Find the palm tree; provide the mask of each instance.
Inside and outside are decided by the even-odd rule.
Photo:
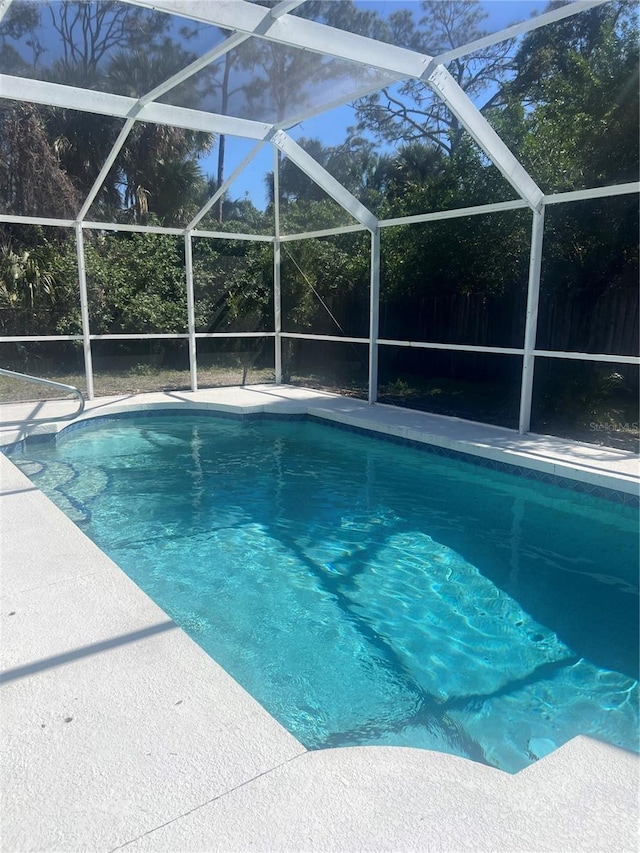
[[[212,150],[214,135],[180,128],[154,124],[136,123],[116,161],[108,180],[118,187],[121,203],[130,218],[140,222],[153,213],[166,224],[180,224],[206,200],[206,179],[197,160]],[[109,65],[104,84],[110,90],[136,98],[150,91],[189,63],[194,57],[178,45],[166,41],[160,54],[150,54],[140,50],[118,52]],[[192,107],[197,101],[196,87],[188,80],[180,86],[180,102]]]

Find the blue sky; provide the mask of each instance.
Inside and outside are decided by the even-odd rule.
[[[355,123],[354,111],[347,105],[321,114],[290,129],[289,132],[295,140],[303,136],[318,139],[326,146],[337,145],[345,140],[348,128]],[[481,5],[487,16],[482,25],[487,32],[495,32],[511,24],[529,19],[532,14],[541,13],[547,7],[547,0],[482,0]],[[240,198],[246,195],[261,209],[266,205],[265,175],[273,169],[273,153],[268,145],[230,188],[229,195],[233,198]],[[59,58],[61,51],[61,39],[52,28],[46,6],[43,2],[41,24],[36,35],[45,48],[44,58],[39,64]],[[397,10],[407,8],[412,10],[417,20],[421,15],[420,0],[355,0],[357,5],[385,17]],[[225,175],[229,176],[255,144],[253,141],[226,137]],[[222,41],[222,33],[211,27],[200,27],[199,33],[187,47],[195,51],[199,46],[202,51],[210,48],[212,36]],[[215,175],[217,171],[217,144],[212,153],[199,162],[203,170],[207,175]],[[30,42],[25,39],[15,45],[20,48],[26,63],[32,62]],[[184,19],[177,19],[176,27],[184,25]],[[337,98],[335,91],[328,96]]]
[[[340,144],[345,138],[347,129],[353,122],[353,111],[346,106],[319,115],[302,123],[289,131],[294,139],[302,137],[318,138],[326,145]],[[534,14],[540,14],[549,5],[545,0],[484,0],[481,5],[488,15],[483,24],[487,32],[495,32],[512,24],[528,19]],[[266,149],[231,186],[229,196],[239,198],[247,194],[258,207],[263,207],[266,202],[264,175],[272,169],[272,152]],[[415,7],[419,13],[419,4],[397,0],[360,0],[358,6],[376,11],[380,15],[385,16],[400,8]],[[249,150],[251,143],[228,139],[225,173],[229,175]],[[202,164],[205,170],[214,173],[216,168],[215,151],[214,156]]]

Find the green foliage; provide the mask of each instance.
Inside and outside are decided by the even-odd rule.
[[[0,210],[5,213],[36,216],[67,217],[73,215],[80,205],[80,196],[72,180],[61,166],[48,134],[43,110],[31,104],[18,103],[0,106]]]
[[[368,236],[356,233],[321,239],[307,239],[296,242],[286,242],[281,245],[281,275],[283,322],[285,329],[291,331],[306,331],[336,335],[363,335],[367,334],[368,314],[366,310],[369,282],[370,247]],[[362,310],[355,316],[337,317],[332,304],[348,305],[359,299]]]
[[[498,130],[515,149],[525,166],[547,192],[565,191],[638,179],[638,24],[635,4],[618,1],[601,6],[531,33],[524,40],[515,58],[517,72],[512,82],[505,86],[503,96],[506,107],[502,115],[496,117]]]
[[[45,6],[22,4],[11,9],[0,27],[0,69],[14,74],[21,65],[25,75],[52,80],[59,83],[139,98],[194,60],[198,54],[186,49],[190,36],[185,29],[172,39],[169,18],[145,9],[108,0],[96,4],[70,0]],[[20,105],[5,108],[0,115],[0,193],[12,213],[70,217],[76,215],[122,129],[122,123],[107,116],[57,108]],[[97,220],[148,222],[151,213],[166,224],[185,224],[206,201],[206,181],[197,159],[211,150],[214,141],[211,134],[139,122],[133,128],[97,196],[92,211]],[[42,19],[54,32],[61,48],[47,65],[49,48],[40,43]],[[192,107],[194,95],[189,81],[181,87],[182,102]]]
[[[5,226],[0,231],[0,330],[3,335],[68,334],[80,331],[79,294],[77,283],[77,270],[74,241],[61,237],[51,229],[44,229],[38,226]]]
[[[286,234],[295,234],[356,224],[351,215],[332,200],[327,198],[320,201],[303,198],[295,203],[281,206],[281,233]]]
[[[219,232],[266,235],[272,236],[275,228],[272,209],[264,212],[255,207],[253,203],[247,198],[237,199],[232,199],[225,196],[223,200],[223,210],[222,223],[219,219],[219,212],[216,204],[216,210],[209,213],[198,223],[198,229]]]
[[[587,293],[594,299],[609,290],[633,290],[637,288],[639,267],[638,250],[638,201],[632,196],[617,198],[589,200],[550,209],[547,214],[545,228],[545,249],[542,274],[544,295],[566,292]]]
[[[196,312],[196,330],[200,332],[251,331],[271,328],[273,309],[273,250],[271,245],[237,240],[217,241],[202,238],[193,240],[194,270],[194,284]]]
[[[431,293],[444,294],[453,293],[463,294],[478,293],[486,296],[526,291],[529,251],[529,225],[528,216],[519,212],[489,214],[441,222],[402,226],[384,230],[382,237],[382,263],[381,280],[385,298],[407,297]]]
[[[85,252],[90,308],[91,332],[97,334],[172,332],[186,332],[186,287],[183,242],[177,238],[153,234],[102,234],[86,241]]]
[[[517,47],[508,42],[454,61],[448,69],[547,193],[638,180],[638,25],[635,5],[615,0],[528,34]],[[422,81],[393,86],[358,102],[358,125],[341,144],[329,147],[314,139],[300,139],[301,146],[379,218],[393,218],[511,199],[516,192]],[[469,343],[487,343],[486,312],[498,303],[507,306],[505,339],[521,342],[521,321],[507,316],[511,306],[522,314],[528,270],[531,213],[516,211],[383,229],[381,280],[384,310],[398,319],[395,337],[443,339],[465,328]],[[637,201],[631,196],[550,206],[546,214],[541,310],[549,337],[584,350],[599,305],[618,305],[621,351],[631,351],[635,340],[623,315],[638,278]],[[106,0],[100,4],[70,3],[51,12],[63,44],[71,45],[74,28],[83,27],[88,38],[50,65],[36,38],[39,7],[14,3],[0,25],[0,68],[24,70],[29,64],[17,49],[32,44],[37,75],[138,97],[193,60],[188,35],[175,40],[163,16]],[[0,199],[5,212],[75,217],[122,126],[110,118],[32,105],[3,105],[0,112]],[[155,235],[98,233],[85,232],[92,333],[186,332],[186,288],[182,238]],[[198,162],[213,149],[212,135],[136,122],[90,212],[93,219],[185,225],[215,191],[223,176],[224,145],[217,177],[206,179]],[[196,327],[203,332],[271,330],[273,321],[273,244],[233,240],[233,233],[273,233],[273,197],[265,215],[247,199],[224,197],[199,226],[229,232],[229,241],[194,239]],[[366,336],[370,254],[368,233],[281,243],[284,330]],[[4,335],[75,334],[81,329],[74,238],[62,230],[5,226],[0,235],[0,326]],[[299,14],[434,55],[484,32],[480,5],[456,0],[426,0],[410,12],[398,10],[384,20],[347,2],[307,1]],[[184,106],[196,106],[208,94],[225,104],[233,90],[232,70],[245,76],[242,95],[255,118],[265,109],[281,114],[307,95],[303,76],[318,64],[314,57],[262,42],[181,85],[171,96]],[[285,157],[280,168],[281,232],[290,235],[354,223],[354,219]],[[326,63],[321,72],[327,86],[341,64]],[[251,61],[262,69],[259,82],[246,82]],[[299,68],[299,84],[284,86],[293,69]],[[106,31],[114,36],[108,50],[102,50]],[[406,395],[396,375],[396,393]],[[134,45],[130,32],[143,33]]]

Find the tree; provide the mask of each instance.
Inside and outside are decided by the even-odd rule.
[[[638,28],[637,11],[634,5],[616,0],[532,32],[525,37],[515,57],[515,77],[504,88],[502,95],[504,108],[492,117],[499,131],[514,148],[525,166],[548,192],[571,190],[610,183],[638,180],[638,67]],[[549,9],[562,4],[553,2]]]
[[[135,49],[139,43],[145,44],[147,50],[152,50],[156,43],[156,39],[167,30],[169,22],[165,16],[151,14],[142,8],[119,3],[115,0],[101,0],[97,3],[68,0],[62,3],[49,5],[48,10],[52,27],[59,34],[62,53],[53,64],[52,69],[58,82],[77,80],[79,74],[82,80],[95,78],[113,52],[122,48]]]
[[[40,262],[37,253],[21,247],[16,250],[9,239],[5,239],[0,245],[0,304],[3,308],[18,309],[33,312],[41,296],[49,300],[53,299],[54,283],[53,276]]]
[[[353,76],[359,73],[356,66],[351,67],[339,62],[323,62],[313,53],[258,39],[252,39],[226,54],[220,68],[210,69],[206,88],[217,93],[218,111],[225,116],[232,110],[234,114],[281,124],[293,113],[303,111],[314,103],[315,94],[323,82],[329,87],[331,81],[343,77],[348,69]],[[379,37],[386,32],[381,20],[374,12],[359,10],[352,0],[307,0],[294,14],[371,37]],[[217,171],[217,188],[224,182],[225,139],[222,135],[219,140]],[[217,205],[218,221],[222,224],[223,198]],[[263,0],[261,5],[271,8],[277,5],[278,0]]]
[[[273,254],[270,247],[263,244],[242,241],[195,239],[193,244],[194,266],[194,286],[196,293],[196,331],[210,332],[235,330],[240,331],[254,331],[272,327],[273,305]]]
[[[113,333],[186,332],[186,297],[183,246],[182,240],[164,235],[150,234],[98,234],[85,241],[85,250],[90,309],[91,330],[94,334]]]
[[[503,106],[489,115],[493,123],[546,192],[559,192],[638,179],[638,30],[637,11],[629,4],[617,1],[599,6],[526,35],[515,57],[515,78],[503,87]],[[625,197],[560,206],[548,212],[543,274],[548,292],[591,291],[593,296],[610,288],[633,287],[637,284],[637,203]]]
[[[33,8],[30,15],[14,16],[4,28],[5,42],[15,52],[31,44],[31,51],[39,60],[42,55],[37,28],[43,19],[58,36],[58,48],[50,64],[39,68],[39,75],[57,82],[114,92],[136,98],[148,92],[196,58],[186,47],[192,34],[185,30],[169,35],[169,18],[148,10],[106,0],[99,3],[69,2]],[[94,203],[94,212],[101,218],[123,218],[146,222],[151,212],[168,224],[183,223],[186,216],[194,214],[205,201],[206,182],[197,161],[213,146],[213,135],[180,129],[136,123]],[[75,215],[90,190],[122,127],[121,121],[104,116],[64,109],[40,107],[34,109],[51,150],[41,162],[55,160],[77,191],[77,205],[65,215]],[[187,81],[181,88],[181,98],[194,98],[193,82]]]
[[[357,132],[369,132],[382,141],[407,143],[422,142],[450,155],[455,153],[461,144],[465,133],[464,128],[443,102],[421,81],[412,80],[389,87],[356,101],[358,115]],[[478,0],[425,0],[420,4],[423,14],[416,24],[410,9],[393,12],[388,19],[389,39],[396,44],[433,56],[477,39],[486,34],[481,25],[486,15]],[[458,84],[474,102],[483,110],[493,101],[497,89],[512,66],[512,41],[506,41],[452,61],[447,68]]]
[[[79,205],[80,196],[77,189],[63,168],[48,137],[46,123],[42,110],[31,104],[18,103],[4,106],[0,110],[0,203],[2,212],[21,215],[70,217],[74,215]]]
[[[74,334],[80,331],[79,295],[74,241],[61,236],[62,229],[45,229],[39,226],[5,225],[0,230],[0,332],[5,335]]]
[[[29,72],[29,67],[34,68],[43,50],[33,35],[39,23],[39,13],[35,3],[13,3],[9,8],[0,22],[0,71],[13,74]],[[21,41],[32,50],[33,54],[31,63],[25,60],[16,46]]]

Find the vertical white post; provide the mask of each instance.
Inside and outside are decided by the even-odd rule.
[[[195,329],[195,308],[193,278],[193,265],[191,232],[185,233],[185,263],[186,281],[187,311],[189,342],[190,388],[193,393],[198,390],[197,379],[197,359]]]
[[[535,358],[533,354],[536,341],[539,299],[542,253],[544,225],[544,205],[539,212],[533,212],[527,303],[521,391],[519,422],[519,434],[526,434],[530,427],[534,366]]]
[[[275,355],[275,384],[282,384],[282,340],[281,335],[282,327],[281,304],[281,257],[280,234],[279,177],[279,149],[273,145],[274,159],[273,179],[274,217],[274,325],[275,337],[274,341]]]
[[[379,334],[379,307],[380,285],[380,228],[376,227],[371,233],[371,257],[370,280],[370,305],[369,346],[369,386],[368,401],[370,405],[377,401],[378,376],[378,346],[377,341]]]
[[[90,328],[88,302],[83,234],[81,223],[77,222],[75,226],[76,244],[81,313],[83,341],[84,360],[87,390],[86,395],[89,400],[94,400],[94,393],[92,359],[90,335]]]

